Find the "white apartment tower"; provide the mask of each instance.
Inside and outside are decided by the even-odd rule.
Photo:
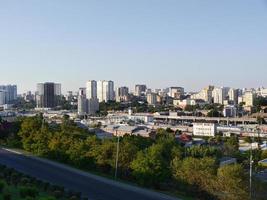
[[[87,80],[86,87],[86,97],[89,99],[97,99],[97,82],[94,80],[89,80],[88,82]]]
[[[225,87],[221,87],[219,88],[214,88],[213,92],[212,93],[213,98],[213,102],[217,104],[224,104],[224,100],[226,100],[226,98],[228,95],[229,89],[231,88]]]
[[[229,101],[231,101],[234,105],[238,104],[238,90],[234,89],[235,88],[230,88],[228,93]]]
[[[113,101],[115,98],[114,86],[114,82],[112,81],[111,81],[102,80],[97,82],[97,97],[99,100],[99,102],[104,102]]]

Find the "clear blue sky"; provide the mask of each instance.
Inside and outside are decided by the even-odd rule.
[[[267,0],[222,0],[218,1],[210,0],[0,0],[0,84],[13,83],[18,84],[19,92],[30,90],[35,90],[37,82],[54,81],[62,83],[64,91],[69,90],[75,90],[84,85],[87,79],[109,79],[114,80],[116,85],[127,85],[131,87],[136,83],[144,83],[153,88],[172,86],[184,86],[187,90],[198,90],[208,84],[214,84],[219,86],[250,87],[267,86]]]

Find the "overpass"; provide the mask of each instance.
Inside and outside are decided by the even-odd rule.
[[[255,124],[257,123],[257,119],[255,118],[243,117],[239,118],[235,117],[237,118],[216,117],[205,117],[187,116],[181,116],[163,115],[154,115],[154,120],[157,121],[176,122],[216,122],[218,123],[225,122],[228,124],[232,122],[233,123],[251,124]]]

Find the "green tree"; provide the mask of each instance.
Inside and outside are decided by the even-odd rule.
[[[246,174],[245,176],[244,170],[241,165],[235,164],[237,165],[229,165],[219,168],[218,172],[217,181],[216,188],[217,186],[217,193],[220,199],[223,200],[244,200],[249,199],[247,184],[248,182],[246,179]]]
[[[224,154],[227,156],[235,156],[239,151],[239,140],[237,136],[231,136],[229,139],[228,137],[224,143],[223,150],[224,150]]]
[[[222,117],[222,115],[217,109],[213,109],[211,110],[207,113],[208,118],[209,117]]]
[[[199,196],[202,192],[205,196],[210,196],[207,194],[212,194],[214,191],[214,182],[216,179],[216,168],[217,170],[216,160],[212,158],[207,157],[201,158],[195,158],[189,157],[182,160],[178,158],[174,158],[171,165],[173,178],[179,183],[177,184],[185,185],[188,187],[184,188],[190,192],[197,193]]]
[[[147,149],[143,151],[138,152],[137,157],[133,162],[132,161],[131,167],[133,171],[133,174],[139,184],[146,186],[153,186],[157,188],[159,187],[161,183],[167,180],[170,176],[170,172],[169,165],[163,155],[164,149],[164,145],[158,144],[153,144],[152,146]]]

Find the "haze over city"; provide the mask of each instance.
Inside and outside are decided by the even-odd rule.
[[[197,91],[209,84],[221,86],[242,87],[258,87],[267,85],[266,75],[267,71],[267,44],[266,40],[267,30],[267,2],[262,0],[254,1],[245,0],[205,1],[162,1],[156,0],[116,1],[74,1],[29,1],[14,0],[14,1],[0,1],[0,64],[1,74],[6,75],[1,77],[0,84],[9,83],[17,84],[20,93],[30,90],[35,91],[37,82],[53,81],[62,83],[63,92],[81,87],[89,79],[99,80],[103,79],[114,80],[117,86],[126,85],[133,88],[134,84],[143,83],[152,88],[162,88],[181,84],[188,91]]]

